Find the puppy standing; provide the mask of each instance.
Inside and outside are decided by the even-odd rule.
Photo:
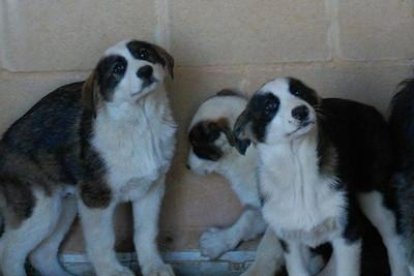
[[[357,276],[360,272],[360,236],[358,219],[360,208],[379,231],[387,248],[393,275],[407,275],[407,268],[396,231],[396,219],[392,209],[391,189],[389,183],[391,172],[391,153],[386,123],[382,117],[374,108],[351,101],[332,99],[321,100],[315,92],[300,81],[292,78],[280,78],[267,83],[254,95],[235,125],[235,135],[241,139],[249,138],[256,143],[259,153],[259,177],[260,189],[264,196],[263,216],[278,237],[284,240],[287,269],[290,275],[310,275],[304,264],[300,249],[302,245],[315,246],[324,242],[331,242],[334,250],[332,260],[336,260],[336,275]]]
[[[175,145],[175,123],[171,115],[169,104],[163,82],[167,73],[173,74],[173,58],[159,47],[142,41],[124,41],[108,49],[89,78],[85,83],[76,83],[59,88],[45,97],[7,130],[0,143],[0,192],[1,212],[5,219],[5,230],[0,243],[0,267],[4,276],[25,276],[24,263],[28,254],[35,268],[43,275],[67,275],[58,262],[57,255],[59,245],[75,217],[78,207],[86,243],[86,249],[97,275],[135,275],[130,270],[119,263],[114,252],[114,232],[112,222],[114,209],[119,202],[132,201],[134,222],[134,241],[143,275],[173,275],[172,269],[162,261],[156,246],[157,224],[161,200],[164,194],[165,174],[169,167]],[[72,195],[75,190],[77,197]]]

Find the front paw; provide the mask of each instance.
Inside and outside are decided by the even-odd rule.
[[[151,270],[150,269],[148,273],[144,273],[144,276],[175,276],[175,274],[173,270],[171,265],[165,264],[163,264]]]
[[[230,239],[231,235],[228,235],[227,229],[222,230],[215,228],[211,228],[203,233],[200,239],[200,246],[201,254],[210,258],[211,259],[216,259],[221,255],[229,250],[233,249],[238,243],[234,244]]]

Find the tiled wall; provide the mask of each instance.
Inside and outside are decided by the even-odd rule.
[[[197,248],[197,240],[201,230],[210,225],[226,225],[236,218],[240,210],[237,200],[223,180],[217,176],[202,178],[189,173],[183,165],[186,152],[185,132],[191,116],[200,102],[207,96],[224,87],[236,87],[250,94],[263,82],[276,76],[292,75],[302,79],[323,95],[350,98],[374,105],[384,112],[397,84],[403,79],[412,75],[414,52],[414,0],[408,0],[295,0],[98,0],[73,1],[68,0],[0,0],[0,133],[43,95],[60,85],[85,78],[105,48],[122,39],[133,37],[159,43],[170,51],[176,59],[176,78],[171,84],[170,94],[175,115],[180,127],[177,154],[170,175],[161,221],[162,232],[160,239],[162,249],[181,250]],[[122,206],[116,217],[120,249],[127,251],[132,249],[130,237],[131,223],[128,208]],[[75,226],[65,246],[66,251],[83,251],[82,238],[79,227]]]

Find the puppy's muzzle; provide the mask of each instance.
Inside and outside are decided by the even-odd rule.
[[[233,130],[233,134],[235,141],[235,146],[239,153],[243,155],[245,155],[247,149],[250,145],[253,138],[251,135],[252,131],[246,129],[250,127],[251,121],[249,113],[248,113],[246,109],[238,118],[234,126]]]

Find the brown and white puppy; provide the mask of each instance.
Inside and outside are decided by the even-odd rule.
[[[108,49],[86,82],[75,83],[61,87],[44,97],[6,131],[0,143],[0,206],[6,228],[0,240],[0,269],[4,276],[25,276],[24,263],[27,256],[42,275],[69,275],[58,262],[57,255],[59,245],[79,211],[88,256],[97,275],[134,275],[132,271],[120,264],[116,258],[114,248],[113,212],[119,202],[132,201],[134,222],[134,241],[143,275],[174,275],[172,268],[162,261],[156,246],[157,226],[160,204],[164,193],[165,177],[174,151],[176,126],[170,111],[169,102],[164,85],[166,74],[172,75],[173,59],[167,52],[155,45],[141,41],[132,40],[122,42]]]
[[[213,260],[229,250],[234,249],[240,242],[252,239],[265,232],[266,226],[260,211],[260,200],[256,175],[256,166],[257,152],[253,147],[246,154],[246,158],[239,154],[235,146],[235,142],[244,148],[243,141],[233,139],[232,127],[236,120],[247,104],[247,99],[232,90],[222,90],[214,96],[207,99],[200,105],[191,122],[188,136],[190,144],[187,167],[197,174],[202,175],[215,172],[225,177],[238,197],[245,210],[234,224],[225,229],[211,228],[202,235],[200,241],[201,253]]]

